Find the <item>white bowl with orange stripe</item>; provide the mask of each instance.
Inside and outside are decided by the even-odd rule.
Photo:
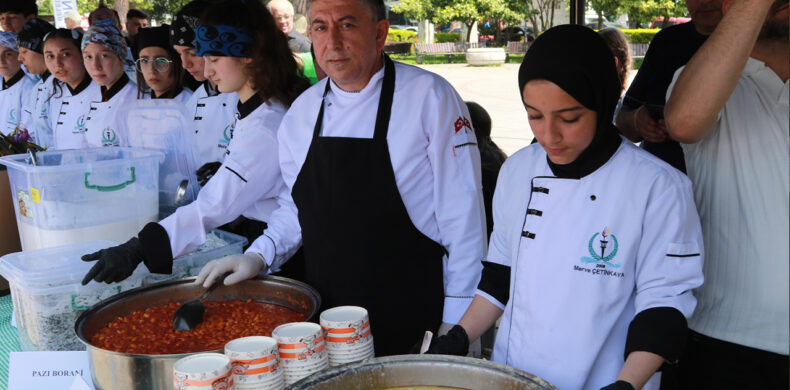
[[[202,353],[185,357],[179,360],[174,363],[174,390],[221,390],[232,389],[234,383],[231,368],[230,360],[227,356],[217,353]]]
[[[373,339],[367,310],[361,307],[353,306],[340,306],[323,311],[320,316],[321,325],[325,332],[330,365],[334,366],[374,357]]]
[[[279,359],[278,344],[274,338],[262,336],[251,336],[232,340],[225,345],[225,355],[230,357],[234,379],[237,385],[244,384],[255,384],[263,382],[274,382],[281,379],[281,371],[279,363]]]

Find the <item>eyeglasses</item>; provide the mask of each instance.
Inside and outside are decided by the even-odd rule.
[[[156,72],[161,73],[168,71],[172,62],[172,60],[163,57],[159,57],[152,59],[141,57],[135,61],[135,66],[138,72],[143,72],[143,68],[151,68],[153,65],[153,68]]]

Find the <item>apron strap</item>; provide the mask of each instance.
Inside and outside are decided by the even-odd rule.
[[[395,78],[394,64],[387,54],[382,54],[385,66],[383,83],[378,107],[373,140],[386,140],[391,113],[391,108],[394,94]],[[323,93],[321,105],[314,127],[313,138],[318,138],[322,127],[325,103],[325,99],[330,89],[331,79],[328,79]]]

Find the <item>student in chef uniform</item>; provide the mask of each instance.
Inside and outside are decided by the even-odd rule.
[[[101,95],[99,99],[92,101],[85,117],[85,139],[87,147],[114,146],[120,146],[124,138],[124,134],[118,134],[116,121],[122,118],[116,118],[117,111],[129,102],[136,99],[137,93],[137,87],[124,72],[124,60],[127,50],[124,38],[116,27],[112,19],[102,19],[96,21],[88,30],[83,37],[81,47],[85,67],[89,75],[101,88]]]
[[[21,67],[18,57],[17,37],[15,33],[7,32],[0,32],[0,74],[2,77],[2,89],[0,89],[0,130],[5,134],[11,133],[21,122],[23,103],[29,91],[32,90],[34,83],[32,79],[26,76]]]
[[[101,95],[100,87],[89,77],[83,63],[82,55],[80,51],[82,36],[77,30],[60,28],[45,35],[43,48],[45,61],[48,71],[55,77],[51,82],[51,92],[45,104],[49,113],[47,125],[50,136],[42,137],[44,127],[39,133],[39,139],[46,144],[53,150],[77,149],[86,147],[85,136],[85,119],[89,111],[91,102],[100,99]]]
[[[186,103],[187,112],[193,117],[192,130],[193,139],[198,151],[198,179],[202,186],[212,177],[224,160],[225,155],[236,120],[236,107],[239,96],[235,93],[221,93],[213,83],[204,76],[204,57],[195,56],[195,30],[199,24],[201,14],[211,2],[200,0],[196,0],[187,4],[173,17],[170,29],[170,42],[180,57],[184,69],[193,77],[201,83]]]
[[[502,315],[492,360],[533,373],[562,389],[621,389],[658,388],[659,375],[654,375],[664,362],[675,363],[682,350],[687,331],[686,319],[691,315],[697,302],[690,290],[702,284],[702,244],[700,224],[688,179],[679,171],[620,137],[610,121],[619,96],[620,85],[612,55],[602,38],[584,26],[564,25],[548,30],[533,43],[519,70],[519,85],[531,127],[539,143],[531,145],[511,156],[501,169],[493,202],[494,225],[483,273],[474,301],[457,326],[433,343],[429,352],[463,354],[469,339],[477,337]]]
[[[153,273],[168,273],[172,272],[172,259],[198,248],[205,240],[207,232],[242,215],[258,222],[258,234],[263,231],[271,214],[277,207],[277,197],[284,187],[279,167],[277,129],[288,107],[309,84],[300,74],[295,61],[287,46],[286,37],[277,30],[273,20],[264,7],[257,1],[226,0],[209,7],[196,34],[196,55],[205,57],[205,75],[216,83],[220,92],[238,94],[238,119],[222,166],[199,193],[196,201],[180,208],[173,214],[158,223],[149,223],[139,232],[138,236],[119,246],[106,249],[83,257],[85,261],[99,260],[81,282],[85,285],[92,279],[98,282],[111,282],[123,280],[131,274],[141,261]]]
[[[181,58],[169,43],[169,25],[165,24],[160,26],[139,29],[135,39],[139,50],[136,64],[137,72],[138,98],[172,99],[183,104],[191,97],[192,91],[183,87],[184,70],[181,65]],[[146,92],[146,86],[150,88]]]
[[[27,129],[34,141],[39,139],[38,129],[45,125],[49,115],[45,103],[51,93],[52,80],[50,72],[47,70],[43,54],[43,39],[46,34],[55,29],[51,24],[42,19],[34,18],[25,23],[17,35],[19,54],[19,61],[27,68],[30,73],[39,77],[39,81],[35,84],[34,88],[27,93],[27,97],[23,104],[21,122],[22,127]]]
[[[280,196],[280,208],[272,217],[267,230],[243,255],[227,257],[206,265],[197,280],[207,284],[227,270],[236,271],[224,283],[229,284],[269,268],[276,270],[301,243],[304,247],[308,283],[319,290],[324,308],[342,305],[360,305],[368,310],[379,356],[404,353],[426,329],[449,329],[467,309],[479,280],[485,244],[485,223],[481,190],[480,159],[467,108],[451,85],[439,76],[416,67],[396,63],[382,53],[389,25],[383,0],[315,0],[309,10],[310,32],[318,62],[329,76],[301,95],[286,115],[279,132],[281,169],[288,189]]]

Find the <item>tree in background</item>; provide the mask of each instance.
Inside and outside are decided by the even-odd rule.
[[[463,23],[467,28],[466,40],[468,43],[471,33],[472,27],[479,21],[495,20],[516,21],[523,17],[508,6],[513,2],[505,0],[401,0],[399,4],[392,6],[392,10],[402,14],[409,19],[428,20],[435,24],[448,24],[455,21]]]
[[[605,19],[609,19],[609,17],[616,17],[622,14],[621,5],[621,1],[615,0],[588,0],[589,7],[593,9],[596,13],[598,17],[597,29],[600,29],[604,27],[603,23]]]
[[[669,17],[676,16],[684,16],[688,12],[685,6],[685,1],[677,0],[620,0],[620,12],[628,15],[629,23],[630,27],[635,28],[643,24],[648,24],[656,17],[664,17],[663,27],[667,26],[669,22]]]
[[[150,15],[152,19],[162,23],[168,23],[174,14],[191,0],[150,0],[140,1],[118,0],[106,0],[102,2],[107,6],[116,10],[121,17],[122,24],[125,23],[125,15],[129,8],[141,9]],[[100,0],[77,0],[77,6],[78,10],[81,15],[86,15],[98,7]],[[52,0],[38,0],[39,14],[44,15],[53,15]]]

